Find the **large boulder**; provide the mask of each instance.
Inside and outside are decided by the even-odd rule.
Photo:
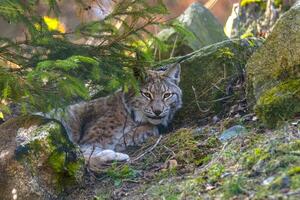
[[[83,183],[84,165],[84,160],[78,148],[70,142],[64,130],[61,125],[55,122],[46,122],[40,118],[36,117],[19,117],[8,121],[0,126],[0,199],[6,200],[17,199],[31,200],[34,199],[55,199],[59,198]]]
[[[252,54],[261,44],[263,40],[252,38],[250,39],[246,39],[228,40],[205,47],[188,55],[182,57],[174,58],[173,62],[177,60],[182,60],[182,69],[180,86],[183,92],[183,107],[176,115],[174,121],[174,125],[179,126],[185,126],[191,124],[198,125],[198,126],[215,116],[221,117],[229,113],[230,106],[241,103],[241,104],[245,104],[245,96],[243,83],[245,67],[248,59]]]
[[[277,21],[273,30],[262,47],[252,55],[247,64],[248,84],[248,99],[253,100],[253,104],[257,103],[255,109],[257,112],[258,116],[271,126],[276,126],[281,119],[287,119],[300,112],[300,102],[299,89],[300,69],[300,1],[299,1]],[[269,116],[278,116],[273,118]]]
[[[220,42],[228,39],[225,34],[222,26],[212,14],[211,12],[199,3],[192,3],[191,6],[187,8],[183,14],[177,18],[179,25],[185,28],[190,34],[183,34],[184,31],[180,32],[179,29],[170,28],[162,30],[158,35],[161,40],[165,41],[169,44],[169,48],[166,49],[165,52],[162,52],[163,58],[169,58],[171,53],[173,57],[174,56],[186,55],[186,54],[199,49],[205,46]]]

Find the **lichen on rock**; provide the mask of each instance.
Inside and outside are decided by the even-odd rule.
[[[51,181],[52,186],[55,191],[61,191],[81,180],[83,175],[83,171],[84,161],[80,153],[79,148],[70,142],[63,128],[59,123],[51,122],[44,125],[37,127],[32,131],[32,130],[27,133],[27,139],[18,145],[16,151],[16,158],[21,162],[30,167],[31,172],[36,174],[38,176],[48,176],[47,180],[43,181]],[[17,136],[22,135],[26,129],[20,129]],[[52,172],[48,171],[47,168],[50,168]]]
[[[58,198],[66,192],[75,188],[83,183],[84,167],[84,160],[78,147],[70,142],[63,127],[58,122],[50,122],[34,123],[26,127],[23,121],[15,131],[8,132],[12,135],[9,137],[10,145],[9,147],[4,147],[1,152],[5,151],[9,152],[5,158],[6,163],[1,163],[0,171],[7,174],[6,178],[0,179],[0,185],[6,185],[1,190],[4,199],[10,199],[10,194],[13,186],[18,191],[18,195],[25,199],[49,199]],[[5,123],[1,126],[4,132],[6,123]],[[8,134],[3,132],[3,137]],[[27,119],[33,118],[27,116]]]

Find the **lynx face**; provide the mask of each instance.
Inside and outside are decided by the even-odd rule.
[[[129,96],[126,101],[127,107],[132,112],[133,118],[136,122],[148,122],[152,124],[157,125],[161,124],[166,126],[170,121],[173,117],[176,111],[181,107],[182,101],[182,94],[181,90],[178,85],[180,80],[180,65],[178,64],[168,68],[166,71],[156,71],[150,70],[147,72],[147,76],[145,82],[140,89],[140,93],[135,96]]]

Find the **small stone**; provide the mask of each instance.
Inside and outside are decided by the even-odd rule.
[[[222,178],[224,178],[232,175],[232,173],[228,172],[226,172],[222,174],[221,177]]]
[[[178,162],[174,159],[170,160],[169,160],[165,163],[165,167],[163,168],[168,169],[173,169],[177,167],[178,166]]]
[[[297,126],[300,122],[300,120],[296,121],[295,121],[291,123],[293,126]]]
[[[210,184],[207,184],[205,190],[208,191],[212,190],[216,187]]]
[[[234,118],[240,118],[241,116],[238,112],[235,116],[234,114]]]
[[[235,137],[240,135],[244,135],[246,132],[247,134],[247,132],[246,128],[240,125],[235,125],[237,126],[234,126],[228,129],[221,133],[221,136],[218,138],[223,142],[225,142]]]
[[[286,176],[282,178],[281,187],[282,188],[289,188],[291,183],[291,181],[289,177],[290,176]]]
[[[237,105],[233,105],[230,109],[230,114],[236,114],[239,110],[239,106]]]
[[[263,181],[262,185],[269,185],[275,178],[276,177],[272,176],[270,177],[269,177]]]
[[[218,116],[214,116],[212,119],[212,122],[215,123],[216,123],[220,120]]]
[[[192,135],[195,136],[201,135],[204,134],[204,128],[200,127],[198,128],[196,128],[192,130]]]
[[[12,191],[12,194],[16,194],[17,192],[18,191],[14,188]]]

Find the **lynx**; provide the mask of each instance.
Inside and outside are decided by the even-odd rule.
[[[140,89],[140,93],[130,92],[125,93],[120,90],[110,96],[100,98],[87,102],[82,102],[68,107],[63,123],[72,142],[79,144],[85,158],[91,167],[96,167],[106,162],[115,161],[125,161],[129,160],[129,156],[121,152],[125,150],[127,146],[136,145],[141,143],[151,136],[156,136],[159,134],[157,126],[160,125],[167,126],[173,117],[175,113],[182,105],[182,92],[178,85],[180,80],[180,64],[175,64],[164,70],[148,70],[145,80]]]

